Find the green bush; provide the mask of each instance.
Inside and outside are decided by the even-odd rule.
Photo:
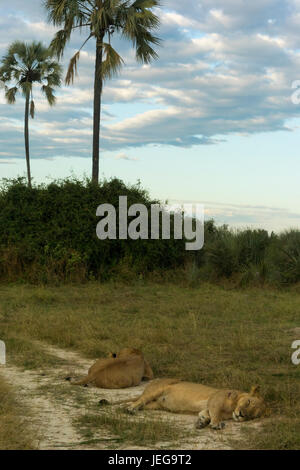
[[[118,210],[119,196],[128,196],[128,206],[137,203],[142,203],[148,208],[159,201],[151,200],[147,192],[138,185],[127,186],[119,179],[105,181],[98,185],[92,184],[89,180],[83,181],[68,179],[34,187],[30,189],[22,178],[4,181],[0,194],[0,275],[5,278],[19,277],[23,274],[33,280],[76,280],[92,278],[107,278],[115,267],[125,260],[129,268],[134,272],[146,272],[158,268],[163,269],[176,267],[182,263],[184,254],[184,240],[108,240],[100,241],[96,235],[96,226],[100,219],[96,215],[96,210],[99,205],[105,203],[111,204]]]

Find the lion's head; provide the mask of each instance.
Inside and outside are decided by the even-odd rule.
[[[108,357],[111,358],[122,358],[132,356],[143,356],[143,352],[135,348],[124,348],[117,353],[109,353]]]
[[[252,386],[250,393],[245,393],[241,394],[237,402],[237,404],[233,412],[233,419],[236,421],[241,422],[261,417],[266,413],[266,406],[264,402],[264,399],[260,396],[259,391],[259,386]]]

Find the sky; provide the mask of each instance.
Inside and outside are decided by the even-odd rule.
[[[157,33],[163,40],[158,50],[159,59],[149,65],[137,64],[131,44],[121,38],[113,37],[112,44],[123,57],[125,63],[120,73],[104,84],[101,135],[100,178],[118,177],[129,183],[141,182],[153,198],[171,202],[197,202],[205,205],[206,218],[214,218],[219,225],[225,223],[233,227],[255,227],[277,231],[300,226],[300,161],[299,154],[300,132],[300,106],[292,98],[294,81],[300,80],[300,0],[163,0],[163,5],[157,12],[162,23]],[[57,104],[50,109],[37,86],[34,90],[36,118],[30,121],[30,136],[32,175],[36,183],[74,175],[78,177],[91,176],[92,111],[95,44],[91,39],[81,53],[77,76],[72,86],[63,86],[56,92]],[[41,0],[0,0],[0,59],[4,55],[9,44],[15,40],[29,41],[36,40],[48,45],[58,28],[47,23],[47,16]],[[23,131],[24,99],[20,94],[15,105],[6,104],[4,94],[0,89],[0,177],[11,178],[26,174]],[[84,41],[86,34],[75,33],[67,47],[62,61],[65,76],[68,61]]]

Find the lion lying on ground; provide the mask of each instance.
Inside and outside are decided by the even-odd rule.
[[[144,358],[143,354],[140,350],[132,348],[126,348],[115,354],[111,353],[108,358],[99,359],[92,365],[88,371],[88,375],[79,381],[71,382],[72,385],[83,385],[94,384],[96,387],[108,389],[114,389],[125,388],[139,385],[142,379],[150,380],[153,379],[153,372],[149,364]]]
[[[259,386],[252,387],[250,393],[246,393],[235,390],[220,390],[199,384],[180,381],[175,379],[157,379],[148,385],[140,397],[132,401],[126,411],[134,414],[137,410],[146,409],[166,410],[171,412],[194,413],[198,413],[198,420],[196,424],[196,428],[202,428],[210,424],[213,429],[222,429],[225,425],[222,421],[233,418],[237,421],[245,421],[263,416],[266,412],[266,406],[263,399],[259,394]],[[129,402],[129,400],[117,402],[117,404]]]

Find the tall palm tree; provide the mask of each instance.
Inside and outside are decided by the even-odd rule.
[[[61,86],[62,68],[53,58],[53,53],[50,49],[43,46],[41,42],[24,43],[20,41],[16,41],[9,46],[7,54],[3,57],[2,64],[0,68],[0,82],[4,83],[6,100],[10,104],[14,104],[16,100],[16,94],[20,90],[25,98],[25,112],[24,127],[25,147],[28,183],[31,188],[31,176],[29,146],[29,115],[34,119],[35,111],[35,104],[33,98],[33,84],[37,83],[41,84],[41,90],[51,107],[56,101],[54,94],[54,87]]]
[[[157,45],[161,42],[150,31],[157,29],[159,25],[159,18],[153,13],[152,9],[159,6],[159,0],[44,0],[45,6],[48,11],[48,17],[50,22],[57,26],[63,26],[61,30],[57,32],[51,44],[52,49],[57,53],[58,58],[62,57],[66,45],[70,38],[73,31],[77,29],[86,31],[86,38],[81,47],[70,60],[69,66],[66,77],[66,84],[73,83],[81,50],[90,39],[94,39],[96,44],[96,52],[94,82],[93,148],[92,182],[98,183],[99,177],[100,126],[101,108],[101,98],[104,80],[111,77],[119,70],[123,63],[123,59],[111,45],[111,40],[114,34],[118,34],[130,40],[135,48],[137,60],[143,63],[147,63],[158,57],[151,45]]]

